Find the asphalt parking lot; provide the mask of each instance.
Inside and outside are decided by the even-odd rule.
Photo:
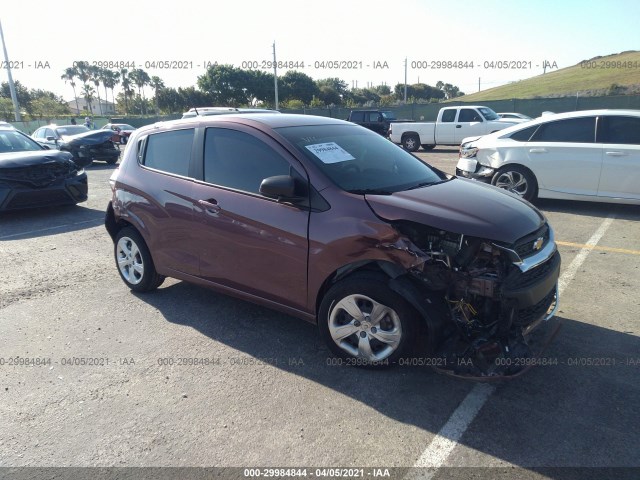
[[[112,244],[102,222],[109,195],[108,179],[114,167],[98,163],[89,168],[89,201],[78,206],[0,215],[0,452],[0,467],[314,467],[348,467],[364,467],[363,476],[374,475],[370,467],[389,468],[392,476],[420,475],[424,478],[639,478],[640,470],[640,207],[558,201],[537,202],[554,227],[562,258],[561,301],[557,319],[563,326],[545,354],[550,364],[536,367],[518,379],[500,384],[479,384],[443,376],[423,367],[403,366],[378,372],[335,365],[312,324],[170,279],[155,294],[133,295],[119,278],[113,259]],[[417,155],[451,174],[456,167],[457,149],[438,149]],[[18,478],[24,471],[0,471],[0,478]]]

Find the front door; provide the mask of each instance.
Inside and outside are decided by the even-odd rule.
[[[242,125],[230,128],[209,127],[205,131],[202,180],[194,185],[194,202],[196,215],[200,220],[198,239],[200,246],[200,276],[208,281],[302,310],[307,310],[307,259],[308,249],[307,230],[309,215],[309,209],[263,197],[258,191],[263,178],[279,175],[294,175],[306,179],[306,174],[294,158],[275,141],[257,130]]]

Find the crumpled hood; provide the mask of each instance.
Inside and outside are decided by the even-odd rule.
[[[63,142],[69,146],[92,145],[98,145],[107,141],[113,136],[114,132],[110,130],[93,130],[95,131],[84,132],[76,135],[64,136],[62,138]]]
[[[502,242],[511,243],[541,227],[545,220],[541,212],[527,202],[504,190],[472,180],[454,178],[442,183],[413,190],[399,192],[389,195],[366,195],[366,200],[376,215],[388,221],[411,221],[447,231]]]
[[[73,156],[67,152],[56,150],[43,150],[39,151],[35,151],[15,152],[0,154],[0,169],[9,168],[16,168],[39,165],[55,162],[66,163],[73,160]]]

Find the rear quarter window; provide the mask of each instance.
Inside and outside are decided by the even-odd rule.
[[[149,135],[146,140],[146,147],[142,163],[144,166],[165,172],[183,176],[188,176],[189,172],[189,168],[194,135],[194,129],[178,130],[158,133]]]

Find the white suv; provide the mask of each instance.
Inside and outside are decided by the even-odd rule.
[[[466,138],[462,141],[456,172],[458,176],[479,180],[508,190],[530,201],[536,198],[546,198],[640,204],[640,110],[592,110],[549,115],[481,137]]]

